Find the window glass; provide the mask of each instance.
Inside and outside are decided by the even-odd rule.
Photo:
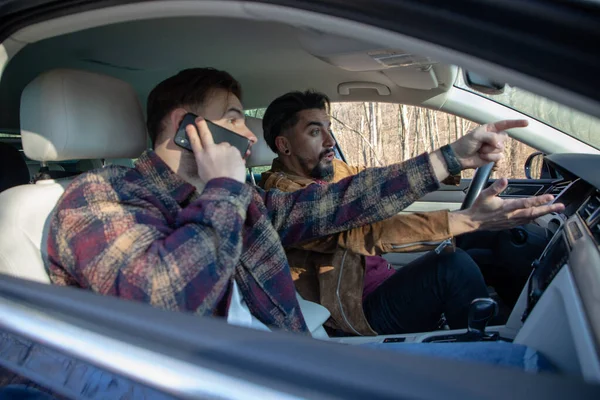
[[[539,95],[534,94],[523,89],[506,85],[503,93],[490,95],[478,92],[466,86],[462,74],[459,74],[455,86],[509,107],[555,128],[575,138],[596,148],[600,148],[600,119],[578,111],[551,100]]]

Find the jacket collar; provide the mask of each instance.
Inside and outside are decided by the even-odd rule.
[[[279,158],[275,158],[272,163],[272,166],[270,170],[263,173],[261,179],[266,181],[268,178],[274,174],[283,174],[289,179],[300,185],[305,186],[315,183],[315,179],[308,178],[301,176],[297,175],[287,168]]]
[[[135,167],[143,176],[161,189],[168,193],[180,204],[185,202],[196,190],[194,186],[184,180],[178,175],[152,150],[146,150],[137,160]]]
[[[295,177],[295,174],[288,169],[281,160],[278,157],[273,160],[271,170],[273,172],[281,172],[290,175],[294,175]]]

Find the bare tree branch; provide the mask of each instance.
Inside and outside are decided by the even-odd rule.
[[[374,159],[376,160],[379,166],[383,166],[384,165],[381,161],[377,156],[377,154],[373,146],[362,133],[355,129],[351,127],[342,121],[333,116],[331,117],[347,129],[359,135],[372,151]]]

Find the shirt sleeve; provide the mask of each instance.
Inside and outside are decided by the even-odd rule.
[[[367,256],[380,255],[385,253],[410,252],[419,252],[433,250],[443,241],[452,238],[449,227],[448,210],[440,210],[424,213],[399,214],[380,222],[374,223],[311,241],[293,245],[292,248],[296,248],[323,253],[333,253],[339,248],[346,248],[354,253]]]
[[[259,191],[268,210],[273,224],[279,234],[284,246],[288,246],[337,233],[383,220],[393,216],[427,193],[437,190],[439,185],[430,162],[429,155],[425,153],[408,161],[381,168],[369,168],[333,184],[325,185],[310,185],[303,189],[288,194],[275,189],[268,192]]]
[[[91,175],[75,185],[71,185],[63,197],[51,221],[48,249],[50,274],[53,282],[64,283],[66,274],[80,286],[102,294],[146,302],[165,309],[196,312],[205,315],[211,314],[228,288],[242,249],[242,229],[252,192],[248,186],[232,180],[223,178],[210,181],[198,198],[173,216],[153,194],[138,185],[121,183],[116,191],[113,185]]]

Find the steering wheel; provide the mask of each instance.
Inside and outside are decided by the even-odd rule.
[[[492,172],[494,165],[495,164],[492,162],[476,169],[475,173],[460,209],[463,210],[470,208],[473,204],[476,199],[484,188],[487,183]]]

